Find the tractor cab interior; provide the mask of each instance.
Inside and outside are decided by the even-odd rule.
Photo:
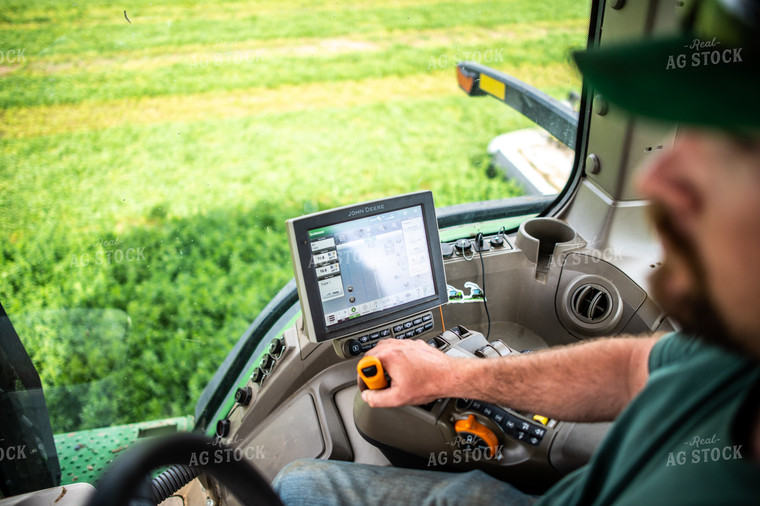
[[[267,344],[269,348],[248,379],[237,386],[235,405],[226,407],[214,430],[240,448],[263,448],[268,457],[252,463],[270,480],[289,462],[305,457],[438,470],[479,469],[512,483],[526,492],[539,493],[586,462],[610,426],[606,423],[572,423],[471,399],[440,399],[428,405],[372,409],[362,400],[357,382],[357,362],[382,339],[420,339],[446,353],[474,359],[515,354],[601,337],[622,334],[646,335],[675,328],[646,290],[646,277],[659,266],[660,250],[646,216],[648,203],[638,197],[633,186],[634,171],[672,143],[674,129],[632,118],[585,89],[573,141],[576,167],[567,188],[542,211],[521,221],[514,230],[489,226],[488,204],[483,204],[477,225],[468,214],[474,209],[438,209],[436,228],[425,192],[369,202],[290,220],[289,235],[299,299],[281,319],[290,322]],[[602,45],[674,28],[681,3],[663,2],[642,3],[608,2],[593,7],[589,43]],[[558,108],[548,121],[522,97],[513,98],[517,83],[483,66],[464,63],[458,67],[459,86],[470,95],[489,95],[519,108],[561,139],[565,122]]]
[[[475,62],[459,62],[456,81],[465,93],[507,103],[573,150],[573,168],[566,186],[556,195],[523,197],[436,208],[434,192],[423,190],[291,218],[286,225],[295,278],[268,305],[229,354],[199,398],[195,413],[195,431],[216,438],[270,482],[287,464],[302,458],[330,459],[379,465],[454,471],[480,469],[531,493],[539,493],[585,463],[610,427],[608,423],[573,423],[474,399],[444,398],[425,405],[372,409],[362,399],[357,380],[357,363],[383,339],[418,339],[450,355],[476,359],[526,353],[604,336],[664,332],[675,328],[647,291],[647,278],[657,267],[662,253],[646,216],[649,204],[638,196],[633,183],[636,169],[669,147],[676,133],[672,128],[632,118],[584,86],[577,111],[520,81]],[[675,29],[679,17],[691,2],[593,1],[590,9],[588,45],[601,46]],[[200,476],[186,476],[182,504],[236,504],[240,502],[217,474],[200,472]]]

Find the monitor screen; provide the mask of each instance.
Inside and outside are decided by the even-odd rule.
[[[318,213],[288,221],[289,238],[305,325],[310,339],[318,342],[348,336],[445,303],[447,299],[438,232],[431,192],[419,192]]]

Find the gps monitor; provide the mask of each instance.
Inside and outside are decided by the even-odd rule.
[[[305,327],[310,340],[320,342],[344,337],[369,330],[444,304],[448,299],[435,210],[431,191],[423,191],[339,208],[293,219],[287,221],[288,237]]]

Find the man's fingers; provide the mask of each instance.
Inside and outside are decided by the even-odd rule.
[[[362,399],[371,407],[393,407],[399,405],[392,402],[395,392],[391,391],[391,389],[377,390],[371,390],[367,389],[367,390],[362,391]]]

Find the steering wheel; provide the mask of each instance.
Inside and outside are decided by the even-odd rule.
[[[219,449],[230,449],[219,441],[200,434],[182,433],[163,438],[146,441],[126,452],[117,459],[99,481],[97,489],[88,506],[127,506],[134,492],[142,486],[148,473],[154,469],[173,464],[186,464],[198,460],[198,456],[204,452],[208,455]],[[213,476],[230,490],[241,504],[271,505],[282,506],[281,502],[265,480],[251,465],[243,460],[227,459],[200,459],[209,463],[197,467]],[[232,450],[223,452],[229,456],[233,454]]]

